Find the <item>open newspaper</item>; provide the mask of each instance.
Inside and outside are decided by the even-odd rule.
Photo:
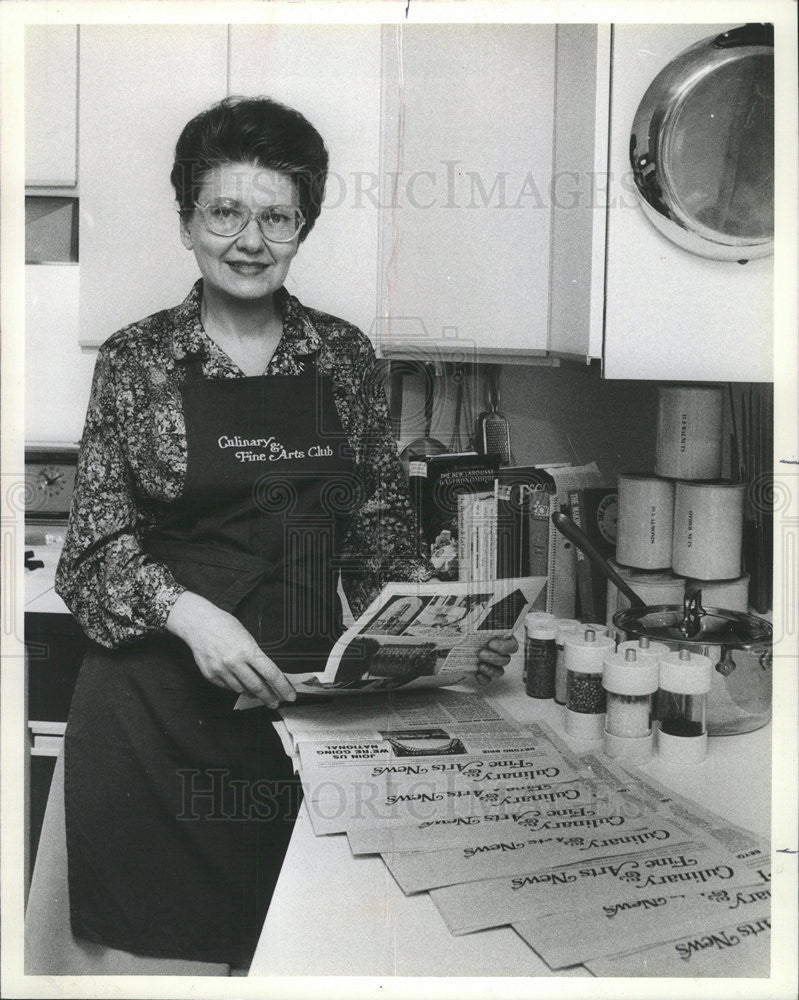
[[[457,683],[477,671],[478,652],[492,637],[515,632],[523,621],[523,617],[546,583],[546,577],[526,577],[467,583],[455,581],[399,582],[387,584],[362,615],[342,635],[331,650],[325,669],[321,672],[291,675],[290,679],[298,693],[344,695],[399,688],[438,687]],[[256,707],[262,703],[250,696],[241,696],[236,708]]]

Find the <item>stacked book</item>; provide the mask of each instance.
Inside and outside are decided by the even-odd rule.
[[[597,485],[601,478],[594,467],[557,469],[533,466],[499,467],[499,456],[465,452],[417,457],[411,461],[409,484],[417,522],[417,554],[431,562],[438,579],[471,583],[516,577],[548,577],[547,587],[536,607],[563,617],[578,617],[593,622],[605,621],[606,585],[604,576],[556,530],[551,520],[552,513],[562,510],[570,515],[606,557],[615,554],[617,489]]]

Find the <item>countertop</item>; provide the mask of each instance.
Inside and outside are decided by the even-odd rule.
[[[303,804],[250,971],[253,976],[552,976],[550,970],[510,927],[501,927],[456,937],[451,934],[427,892],[406,897],[378,855],[353,857],[345,835],[315,836]],[[770,794],[771,724],[751,733],[710,738],[707,759],[699,765],[679,766],[654,758],[642,768],[647,774],[746,828],[767,837],[770,829]],[[562,733],[560,706],[527,698],[522,691],[518,653],[501,679],[482,691],[498,702],[519,721],[543,720]],[[589,976],[581,966],[566,974]]]

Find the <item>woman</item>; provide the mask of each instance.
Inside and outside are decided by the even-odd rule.
[[[278,704],[296,698],[289,674],[321,667],[342,625],[336,588],[339,572],[356,615],[388,579],[423,579],[429,572],[411,554],[411,513],[373,351],[365,336],[350,324],[303,306],[283,289],[289,266],[321,211],[328,155],[320,135],[300,114],[268,99],[225,99],[188,123],[178,140],[172,173],[184,246],[194,253],[202,276],[183,303],[115,333],[99,351],[80,455],[75,496],[56,587],[92,641],[75,690],[65,741],[65,789],[71,923],[76,937],[138,955],[246,966],[253,952],[296,816],[300,792],[272,724]],[[498,639],[480,652],[482,680],[499,675],[516,643]],[[239,693],[257,695],[264,708],[233,712]]]

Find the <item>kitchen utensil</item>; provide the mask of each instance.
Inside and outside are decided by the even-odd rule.
[[[463,374],[464,398],[464,412],[467,443],[468,449],[472,451],[477,451],[476,445],[475,434],[476,429],[472,404],[472,385],[470,379],[470,369],[465,365],[462,370]]]
[[[418,437],[405,446],[400,454],[400,459],[407,475],[411,455],[435,455],[447,452],[446,446],[439,440],[431,437],[432,420],[435,394],[435,381],[440,376],[440,372],[432,362],[425,362],[423,370],[425,380],[424,423],[424,437]]]
[[[482,454],[496,454],[500,456],[500,465],[508,465],[511,460],[509,429],[507,417],[498,410],[499,400],[498,378],[496,366],[490,365],[486,373],[487,397],[489,409],[481,413],[478,418],[478,443]]]
[[[556,528],[568,539],[581,549],[630,602],[633,608],[645,608],[644,602],[631,588],[626,581],[622,578],[593,544],[588,537],[574,522],[569,516],[560,512],[554,512],[551,516],[552,521]]]
[[[749,24],[701,40],[680,53],[652,80],[635,114],[630,140],[630,163],[643,212],[662,234],[691,253],[719,260],[744,262],[773,253],[774,209],[774,45],[772,24]]]
[[[455,411],[453,425],[453,431],[450,443],[450,450],[456,453],[462,451],[461,432],[461,419],[463,408],[464,386],[464,376],[462,366],[457,366],[454,371],[453,376],[457,386],[456,391]]]
[[[613,616],[613,624],[625,639],[649,638],[664,643],[672,650],[686,649],[710,658],[713,665],[711,686],[707,707],[707,726],[710,735],[726,735],[747,732],[765,725],[771,715],[772,676],[771,671],[772,628],[768,622],[753,615],[702,606],[701,591],[687,595],[684,605],[661,605],[626,609]]]

